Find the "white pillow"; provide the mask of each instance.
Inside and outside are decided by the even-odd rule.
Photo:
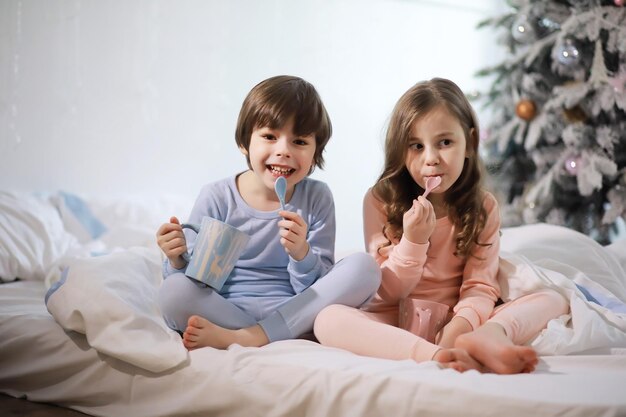
[[[576,269],[582,272],[593,281],[598,283],[622,300],[626,300],[626,273],[619,259],[612,250],[601,245],[593,239],[581,233],[565,227],[541,223],[508,228],[504,228],[501,240],[501,250],[524,256],[537,265],[550,269],[554,263],[560,263]]]
[[[0,279],[5,280],[14,280],[18,278],[26,280],[43,280],[48,268],[59,258],[73,248],[79,246],[77,239],[65,230],[58,212],[47,200],[31,194],[0,191]]]
[[[93,215],[98,218],[109,231],[119,228],[137,230],[149,229],[154,239],[160,225],[168,221],[171,216],[177,216],[181,222],[187,221],[189,215],[194,202],[194,200],[186,196],[178,195],[158,195],[154,196],[142,195],[114,197],[90,196],[84,197]]]
[[[79,242],[86,243],[94,240],[106,233],[107,229],[100,219],[93,214],[89,205],[79,196],[68,192],[60,191],[50,197],[50,201],[57,209],[63,222],[65,230],[76,236]]]
[[[112,198],[96,196],[85,198],[91,212],[102,224],[106,230],[99,238],[107,248],[142,246],[151,247],[156,247],[156,235],[158,228],[172,216],[177,216],[181,222],[186,221],[190,213],[193,201],[184,196],[164,195],[157,196],[133,196]]]
[[[623,269],[626,271],[626,238],[614,242],[607,246],[606,248],[609,252],[613,253],[618,260],[621,264]]]

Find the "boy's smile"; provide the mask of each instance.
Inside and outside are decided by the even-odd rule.
[[[294,121],[292,117],[280,128],[258,127],[253,130],[248,151],[241,149],[242,153],[248,155],[251,169],[264,187],[269,198],[274,199],[274,183],[277,177],[283,176],[287,181],[287,196],[290,197],[293,192],[294,186],[308,175],[313,166],[316,147],[315,133],[300,137],[293,132]]]
[[[286,178],[294,172],[296,170],[287,166],[273,165],[268,165],[265,167],[270,170],[275,177],[282,176],[286,177]]]

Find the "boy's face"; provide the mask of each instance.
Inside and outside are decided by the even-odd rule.
[[[258,127],[253,130],[248,151],[241,148],[241,152],[249,157],[251,168],[261,181],[269,188],[273,190],[275,180],[280,176],[286,177],[288,190],[292,190],[294,186],[308,175],[313,165],[316,146],[315,134],[311,134],[307,136],[296,136],[293,132],[293,118],[290,118],[284,126],[274,129],[267,127]]]

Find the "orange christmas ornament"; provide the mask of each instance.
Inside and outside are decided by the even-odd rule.
[[[536,113],[536,107],[533,101],[526,99],[522,99],[524,100],[520,100],[516,106],[516,115],[522,119],[526,121],[530,121],[535,117]]]

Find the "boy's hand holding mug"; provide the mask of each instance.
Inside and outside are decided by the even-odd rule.
[[[183,259],[182,255],[187,252],[186,240],[181,226],[179,221],[176,217],[172,216],[169,223],[165,223],[157,230],[157,243],[165,255],[169,260],[172,267],[176,269],[183,269],[188,263]]]

